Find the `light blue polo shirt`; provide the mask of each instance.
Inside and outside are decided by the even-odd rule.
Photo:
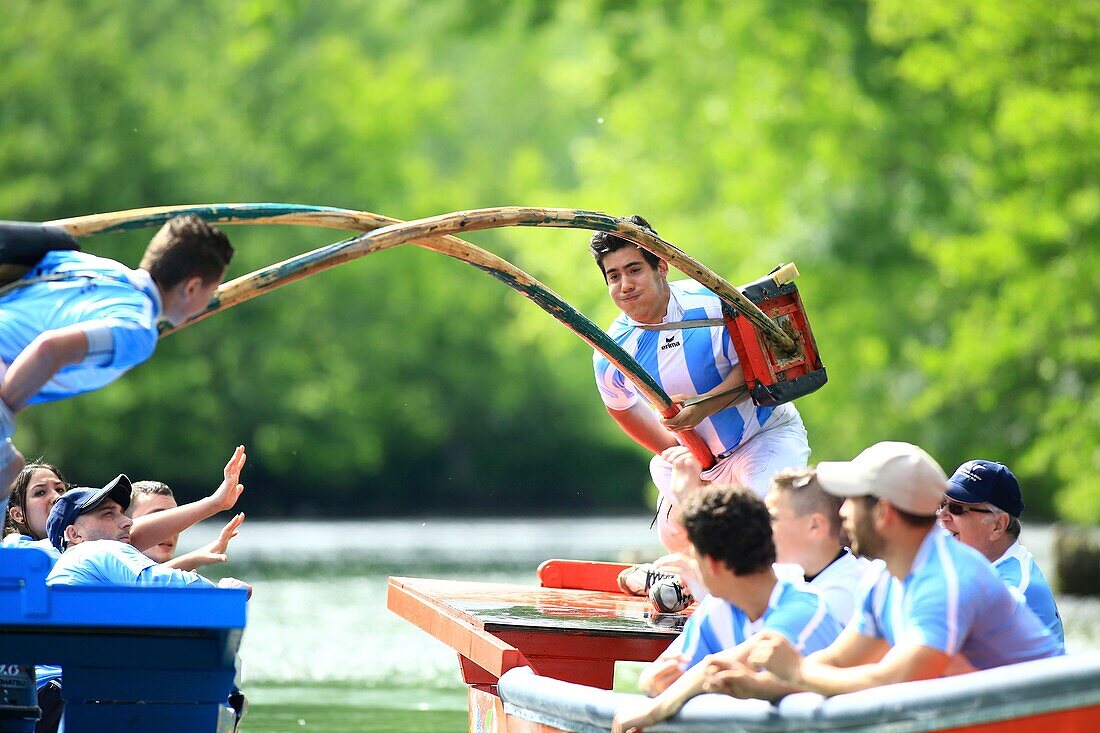
[[[909,575],[900,582],[882,566],[857,605],[857,612],[850,624],[862,635],[884,639],[892,646],[911,644],[929,647],[951,656],[961,653],[975,667],[982,669],[1060,655],[1065,652],[1054,636],[994,572],[986,558],[973,548],[955,540],[942,528],[934,526],[925,537],[914,559]]]
[[[1045,626],[1050,630],[1064,650],[1064,629],[1051,588],[1036,563],[1033,554],[1017,541],[1012,544],[1001,557],[992,563],[994,570],[1007,586],[1023,596],[1027,605]]]
[[[763,615],[755,621],[749,619],[745,612],[730,602],[712,595],[702,601],[686,623],[683,631],[670,648],[671,652],[686,655],[689,659],[684,668],[696,665],[707,655],[734,648],[762,630],[769,629],[782,634],[803,654],[809,654],[824,648],[832,643],[842,630],[842,625],[829,613],[824,599],[816,592],[807,587],[780,580],[776,584],[769,598],[768,606]]]
[[[161,566],[131,545],[113,540],[96,540],[78,544],[64,551],[47,577],[47,585],[74,585],[78,586],[101,585],[113,586],[206,587],[216,587],[211,582],[196,573]]]
[[[148,272],[128,268],[115,261],[81,252],[64,250],[49,252],[22,280],[61,277],[17,288],[0,297],[0,361],[8,365],[41,333],[78,324],[88,338],[88,352],[81,362],[62,367],[27,404],[48,402],[99,389],[115,380],[129,369],[147,360],[155,350],[162,307],[159,291]]]

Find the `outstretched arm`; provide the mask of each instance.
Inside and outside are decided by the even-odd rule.
[[[223,510],[231,509],[236,503],[244,488],[239,482],[239,475],[246,461],[245,446],[238,446],[225,467],[223,481],[211,495],[197,501],[175,508],[146,515],[135,519],[131,531],[131,541],[134,546],[143,551],[207,518]]]
[[[87,353],[88,339],[82,327],[76,325],[43,332],[23,350],[9,366],[0,383],[0,397],[13,412],[18,412],[61,368],[81,361]]]

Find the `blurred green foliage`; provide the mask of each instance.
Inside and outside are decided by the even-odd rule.
[[[285,201],[343,206],[407,218],[492,205],[564,206],[646,215],[663,235],[737,283],[754,279],[779,261],[794,260],[831,382],[798,405],[809,427],[814,460],[847,458],[878,439],[906,439],[927,447],[949,471],[967,458],[984,457],[1008,462],[1023,480],[1030,514],[1100,522],[1100,345],[1097,310],[1100,300],[1100,3],[1030,0],[643,1],[535,0],[139,2],[12,0],[0,32],[0,217],[44,219],[170,203]],[[249,445],[245,510],[275,514],[418,512],[600,511],[639,504],[647,478],[645,457],[615,428],[594,392],[589,349],[542,312],[474,269],[410,247],[369,257],[273,293],[165,340],[154,359],[100,393],[26,412],[20,419],[19,445],[63,464],[78,481],[96,483],[118,472],[172,482],[185,497],[213,486],[234,444]],[[539,277],[602,324],[615,315],[579,232],[505,230],[472,237]],[[253,227],[230,230],[239,251],[232,276],[338,238],[331,232]],[[148,232],[86,240],[86,248],[135,264]]]

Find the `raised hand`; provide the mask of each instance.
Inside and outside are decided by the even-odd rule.
[[[239,483],[239,477],[247,458],[244,445],[237,447],[225,467],[223,473],[224,477],[223,481],[211,496],[214,501],[218,511],[231,509],[236,503],[244,489],[244,485]]]

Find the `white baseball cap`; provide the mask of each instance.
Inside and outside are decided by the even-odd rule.
[[[933,516],[940,506],[947,488],[947,476],[937,462],[922,449],[909,443],[887,441],[872,445],[850,461],[821,462],[816,465],[816,475],[820,486],[828,493],[838,497],[873,496],[885,499],[901,510],[919,516]]]

